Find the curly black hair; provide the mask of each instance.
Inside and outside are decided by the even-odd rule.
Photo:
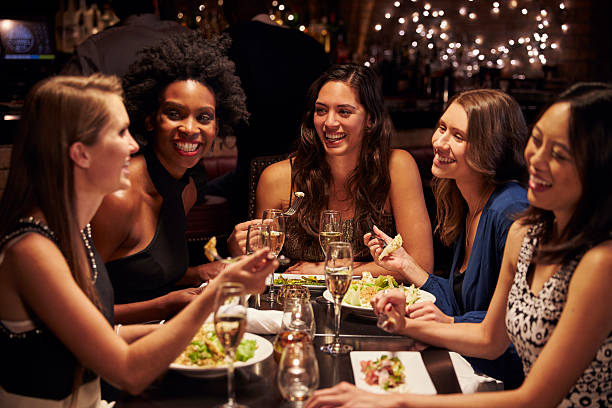
[[[215,97],[217,124],[221,138],[232,134],[234,126],[248,119],[249,114],[246,107],[246,98],[241,86],[239,77],[235,73],[235,65],[227,56],[227,50],[231,44],[231,39],[226,35],[206,39],[195,31],[183,34],[175,34],[154,46],[145,48],[139,52],[138,58],[130,67],[123,79],[123,86],[125,93],[125,104],[131,120],[130,131],[141,145],[147,145],[151,140],[153,134],[145,129],[145,118],[158,110],[162,94],[169,85],[177,81],[196,80],[211,89]]]

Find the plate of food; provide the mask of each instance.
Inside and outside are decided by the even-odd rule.
[[[325,279],[325,275],[311,275],[289,274],[275,274],[274,285],[279,286],[290,284],[295,284],[302,285],[310,289],[325,289],[326,285]]]
[[[218,340],[212,323],[205,323],[192,340],[188,347],[170,364],[169,369],[176,371],[188,376],[202,378],[220,377],[226,375],[227,367],[222,347]],[[272,354],[273,350],[272,344],[264,338],[251,333],[245,333],[241,342],[237,349],[234,367],[237,369],[251,366],[264,360]]]
[[[428,373],[421,356],[420,352],[396,352],[374,351],[352,351],[350,357],[356,387],[371,392],[384,394],[396,392],[432,395],[438,393]],[[470,364],[459,354],[450,351],[450,357],[461,388],[464,393],[474,393],[483,379],[476,375]]]
[[[375,294],[384,289],[397,288],[403,288],[406,294],[406,305],[427,301],[435,302],[436,298],[433,294],[415,287],[414,284],[408,287],[398,284],[391,275],[381,275],[375,278],[368,272],[364,272],[361,280],[353,282],[350,286],[342,301],[342,306],[351,310],[351,312],[358,316],[370,319],[376,319],[370,301]],[[327,289],[323,294],[324,298],[329,301],[333,301],[333,297]]]

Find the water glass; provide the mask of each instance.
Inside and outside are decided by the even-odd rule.
[[[282,396],[287,400],[295,403],[294,406],[301,407],[312,394],[319,387],[319,373],[317,360],[315,354],[314,349],[311,343],[293,343],[286,346],[282,353],[278,368],[277,379],[277,383]]]

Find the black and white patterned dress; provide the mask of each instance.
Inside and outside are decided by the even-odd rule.
[[[526,277],[542,228],[540,224],[529,228],[521,248],[513,285],[509,294],[506,318],[506,324],[510,340],[515,346],[523,364],[524,372],[526,376],[553,332],[561,316],[566,302],[568,287],[573,273],[584,253],[580,254],[564,266],[547,281],[538,295],[532,294]],[[596,356],[559,405],[559,407],[612,407],[612,336],[609,335],[598,350]]]

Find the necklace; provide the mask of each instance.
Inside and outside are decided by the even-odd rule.
[[[472,215],[468,215],[466,222],[465,246],[466,256],[467,254],[469,241],[470,233],[471,232],[473,223],[476,218],[483,210],[487,200],[492,192],[493,188],[494,187],[490,187],[482,196],[480,200],[476,209]]]
[[[89,223],[88,223],[85,228],[81,231],[81,235],[84,245],[86,249],[86,253],[92,270],[92,283],[95,283],[97,281],[98,273],[97,267],[93,250],[90,242],[91,238],[91,227]]]

